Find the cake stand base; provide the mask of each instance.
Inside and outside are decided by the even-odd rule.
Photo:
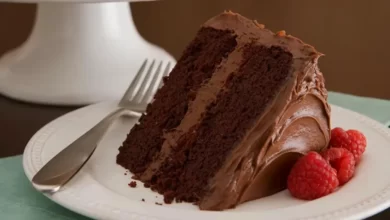
[[[11,98],[34,103],[61,105],[83,105],[102,101],[119,99],[133,79],[137,71],[145,59],[153,59],[171,62],[175,64],[174,58],[162,49],[145,41],[139,34],[133,22],[128,2],[115,3],[80,4],[72,3],[42,3],[38,5],[38,12],[34,28],[28,40],[18,48],[4,55],[0,60],[0,93]]]

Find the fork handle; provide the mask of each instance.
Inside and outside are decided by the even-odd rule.
[[[93,153],[101,139],[115,119],[127,112],[134,117],[139,117],[141,114],[124,108],[118,108],[112,112],[97,124],[72,143],[54,157],[39,170],[37,174],[33,177],[32,181],[37,189],[43,191],[55,192],[69,181],[83,166],[89,159]]]

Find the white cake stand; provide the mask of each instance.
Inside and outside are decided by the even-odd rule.
[[[11,98],[34,103],[61,105],[82,105],[107,100],[119,99],[133,78],[138,69],[146,58],[175,62],[174,58],[162,49],[145,41],[139,34],[133,22],[129,2],[101,2],[101,0],[84,0],[83,2],[76,0],[15,0],[19,2],[38,2],[38,10],[34,28],[28,40],[18,48],[5,54],[0,60],[0,93]]]

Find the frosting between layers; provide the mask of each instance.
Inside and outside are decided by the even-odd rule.
[[[177,145],[177,143],[182,136],[188,132],[202,120],[203,114],[207,107],[216,100],[218,93],[222,90],[226,80],[232,74],[238,69],[240,63],[236,61],[241,59],[242,52],[236,50],[229,54],[227,59],[223,60],[213,75],[209,80],[207,84],[202,85],[198,90],[195,98],[189,105],[189,109],[179,125],[173,130],[165,133],[164,136],[165,140],[163,144],[160,152],[156,160],[150,164],[148,168],[141,177],[141,181],[149,181],[171,152]]]

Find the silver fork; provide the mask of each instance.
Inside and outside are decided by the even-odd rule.
[[[162,83],[162,78],[168,75],[170,68],[170,63],[166,64],[164,71],[162,71],[162,60],[154,72],[153,69],[155,62],[154,60],[146,72],[145,69],[148,60],[145,60],[132,82],[119,102],[118,107],[102,120],[76,140],[55,156],[38,171],[33,178],[32,182],[36,189],[44,192],[55,193],[79,172],[92,155],[101,139],[115,119],[126,113],[133,117],[140,117],[149,102],[152,100],[153,96]]]

